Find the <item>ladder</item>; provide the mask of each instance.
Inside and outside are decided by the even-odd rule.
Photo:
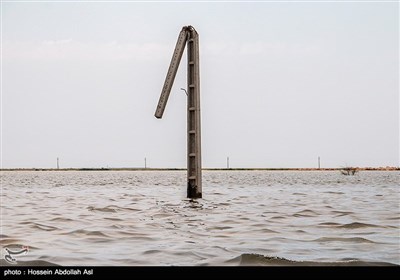
[[[185,43],[187,46],[187,92],[187,179],[187,198],[202,198],[202,192],[201,139],[200,88],[199,65],[199,36],[195,29],[191,26],[184,26],[179,35],[159,100],[155,114],[155,118],[162,118],[171,89],[185,48]]]

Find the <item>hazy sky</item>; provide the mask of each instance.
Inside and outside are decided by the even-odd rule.
[[[186,55],[185,53],[162,120],[156,119],[154,113],[179,32],[184,25],[194,25],[200,36],[200,51],[203,167],[226,167],[226,156],[230,156],[230,167],[316,167],[320,155],[322,167],[359,166],[399,166],[399,3],[353,3],[328,2],[278,3],[274,2],[256,3],[144,3],[63,3],[51,2],[21,3],[3,2],[1,14],[2,30],[2,96],[1,113],[2,167],[55,167],[58,156],[62,167],[143,167],[145,156],[149,167],[186,167],[186,96],[180,88],[186,86]]]

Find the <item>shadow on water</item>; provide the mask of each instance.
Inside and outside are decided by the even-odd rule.
[[[196,199],[188,199],[190,198],[182,200],[185,202],[184,208],[200,209],[203,209],[203,203]]]

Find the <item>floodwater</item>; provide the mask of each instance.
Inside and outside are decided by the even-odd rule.
[[[345,176],[336,171],[203,171],[203,199],[191,200],[185,198],[186,171],[7,171],[1,173],[1,263],[5,264],[6,248],[17,250],[27,246],[29,251],[14,257],[16,263],[72,265],[140,266],[147,265],[177,266],[196,265],[362,265],[400,264],[400,172],[361,171],[354,176]]]

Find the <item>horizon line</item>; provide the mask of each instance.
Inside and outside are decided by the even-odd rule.
[[[324,168],[310,167],[290,167],[286,168],[276,167],[271,168],[269,167],[247,167],[229,168],[223,167],[211,168],[207,167],[201,169],[207,171],[275,171],[334,171],[346,169],[352,169],[370,171],[399,171],[400,167],[393,166],[377,167],[366,167],[348,166],[343,167],[328,167]],[[79,167],[57,168],[50,168],[34,167],[30,168],[20,167],[22,168],[16,167],[18,168],[0,168],[0,171],[186,171],[188,168],[170,167],[112,167]]]

